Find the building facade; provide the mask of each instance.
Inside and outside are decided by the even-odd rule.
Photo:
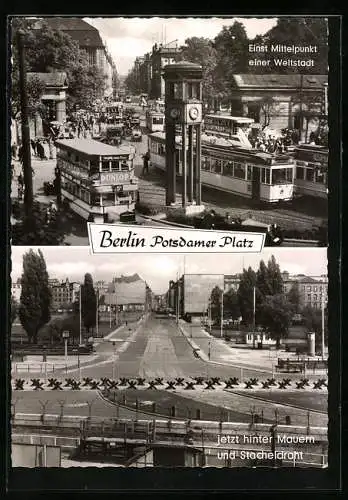
[[[116,309],[119,311],[150,311],[152,306],[152,293],[151,289],[145,281],[139,276],[136,274],[132,276],[123,276],[113,279],[112,283],[109,284],[107,293],[104,296],[104,303],[107,308]]]
[[[19,277],[16,281],[12,281],[11,284],[11,295],[15,300],[18,304],[19,303],[21,294],[21,288],[22,290],[21,284],[21,280]]]
[[[302,130],[302,139],[306,140],[310,133],[318,130],[320,117],[325,115],[326,109],[327,75],[279,74],[233,74],[232,88],[231,115],[242,116],[253,118],[262,127],[267,126],[271,129],[279,132],[284,128]]]
[[[283,281],[284,293],[289,293],[293,285],[297,284],[299,292],[301,304],[303,307],[309,306],[319,310],[322,306],[322,302],[326,307],[328,300],[328,279],[327,275],[317,276],[291,275],[286,271],[282,273]]]
[[[66,119],[66,104],[68,85],[66,72],[61,72],[43,73],[27,72],[27,78],[28,82],[37,80],[44,86],[44,90],[41,101],[45,109],[46,120],[47,122],[56,121],[63,123]],[[31,134],[33,136],[43,136],[45,133],[42,117],[37,114],[35,118],[30,122]]]
[[[106,97],[112,95],[113,89],[113,74],[115,69],[115,65],[104,42],[102,40],[98,30],[82,19],[78,18],[50,17],[52,18],[44,18],[45,22],[53,29],[62,31],[69,35],[74,40],[78,43],[80,49],[86,53],[88,57],[88,61],[91,66],[96,66],[103,72],[106,77],[104,94]]]
[[[49,283],[52,296],[51,308],[54,310],[57,310],[66,305],[71,305],[77,301],[78,301],[79,297],[80,283],[74,282],[70,282],[67,277],[65,281],[61,281],[54,279]]]
[[[171,280],[166,295],[166,306],[173,311],[181,316],[187,315],[200,317],[204,317],[208,312],[211,293],[214,287],[217,286],[226,293],[232,289],[237,293],[242,275],[238,274],[230,275],[215,275],[193,274],[183,276],[177,281]],[[303,308],[309,306],[319,310],[322,306],[322,302],[326,307],[328,300],[328,279],[327,275],[317,276],[293,275],[285,271],[282,274],[284,294],[288,294],[294,284],[298,284],[300,299],[300,304]]]

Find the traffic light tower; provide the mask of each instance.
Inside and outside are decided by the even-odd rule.
[[[164,70],[165,90],[165,121],[166,143],[165,148],[167,180],[166,185],[166,206],[176,206],[176,177],[179,170],[179,158],[176,149],[176,141],[181,139],[182,207],[186,214],[198,213],[204,210],[201,200],[201,136],[202,114],[202,66],[193,63],[183,61],[165,66]]]

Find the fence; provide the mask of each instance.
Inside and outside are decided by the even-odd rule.
[[[50,373],[54,373],[60,370],[65,370],[66,374],[70,366],[65,364],[59,363],[43,363],[45,362],[37,364],[31,363],[12,363],[11,370],[12,374],[29,373],[40,373],[42,374],[50,372]],[[74,364],[75,366],[75,361]]]
[[[242,423],[200,421],[194,420],[178,421],[158,419],[146,420],[112,419],[70,417],[61,417],[61,415],[48,415],[43,419],[36,415],[25,415],[21,414],[13,418],[15,442],[27,442],[33,444],[44,444],[57,445],[68,448],[76,447],[84,443],[84,447],[96,452],[111,454],[113,449],[126,452],[127,447],[134,449],[144,446],[145,453],[155,445],[182,447],[190,445],[203,451],[206,465],[218,467],[250,466],[257,465],[259,453],[269,454],[273,451],[284,455],[283,466],[308,466],[327,467],[327,437],[325,428],[312,428],[309,437],[306,428],[277,425],[277,434],[271,434],[273,428],[266,424],[249,425]],[[282,439],[273,447],[271,439],[277,435]],[[54,436],[39,433],[54,428]],[[235,438],[227,444],[229,435]],[[254,437],[264,437],[256,443]],[[290,442],[285,442],[285,436],[289,436]],[[243,462],[238,464],[239,459]]]

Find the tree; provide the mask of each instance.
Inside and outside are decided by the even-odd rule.
[[[33,210],[28,216],[18,213],[15,217],[20,220],[14,223],[11,228],[12,233],[11,236],[13,245],[53,245],[57,246],[63,243],[65,237],[63,232],[61,223],[62,221],[59,214],[48,224],[46,220],[46,210],[40,206],[40,203],[35,202],[33,205]],[[12,205],[12,210],[17,206],[14,202]]]
[[[306,68],[306,73],[319,74],[326,74],[328,69],[328,33],[327,20],[322,17],[280,17],[277,21],[277,25],[270,29],[263,37],[263,43],[270,45],[289,45],[289,43],[294,43],[298,46],[304,47],[309,46],[313,46],[317,47],[317,51],[312,53],[305,53],[301,54],[301,59],[314,59],[314,65]],[[303,67],[298,67],[279,66],[276,73],[299,73],[303,72]],[[298,59],[298,55],[287,54],[291,58]],[[274,68],[270,64],[269,72],[274,72]]]
[[[250,266],[247,270],[243,268],[243,271],[240,282],[237,294],[238,298],[238,301],[242,318],[244,324],[249,325],[253,324],[253,290],[256,285],[256,273]]]
[[[91,274],[86,273],[84,279],[84,283],[81,287],[81,314],[83,323],[89,334],[91,328],[93,329],[96,325],[96,306],[97,304],[96,299],[96,295]]]
[[[37,254],[31,249],[23,257],[23,271],[21,279],[22,288],[20,300],[19,313],[19,317],[22,325],[28,336],[29,342],[37,343],[37,339],[40,328],[50,320],[50,314],[51,294],[48,282],[48,275],[44,258],[40,249]]]
[[[244,73],[248,72],[248,46],[249,42],[244,25],[236,20],[232,26],[224,26],[218,35],[214,38],[214,45],[217,55],[217,62],[214,73],[215,87],[216,91],[226,99],[231,99],[231,93],[232,89],[231,84],[234,74]]]
[[[262,120],[263,124],[262,126],[262,130],[269,126],[272,117],[275,111],[275,101],[273,97],[269,96],[265,96],[259,101],[260,103],[260,111],[263,119]]]
[[[276,262],[274,256],[272,255],[268,262],[267,267],[262,259],[261,261],[257,273],[256,285],[259,292],[264,297],[271,295],[281,294],[283,291],[283,281],[279,266]]]
[[[267,296],[264,300],[262,306],[262,314],[260,318],[260,325],[271,337],[271,338],[276,340],[277,345],[277,349],[279,349],[281,339],[287,336],[292,314],[290,305],[287,301],[283,294],[277,294],[272,296]]]
[[[209,105],[215,96],[214,73],[217,61],[217,53],[212,41],[209,39],[201,37],[192,37],[185,40],[185,45],[180,48],[180,55],[183,60],[202,65],[203,75],[203,101]]]
[[[141,92],[140,83],[137,72],[135,66],[133,66],[131,70],[128,73],[125,80],[125,86],[127,90],[128,93],[133,94],[137,94]]]
[[[307,306],[302,310],[302,314],[304,326],[307,333],[311,332],[315,333],[316,340],[316,344],[320,343],[322,339],[322,313],[321,309],[316,309],[310,306]],[[327,312],[327,307],[324,311],[324,334],[325,340],[327,343],[328,335]]]
[[[79,48],[79,44],[63,31],[51,29],[45,21],[21,20],[15,19],[12,24],[12,51],[13,55],[12,74],[12,111],[13,116],[18,113],[19,108],[18,71],[18,58],[17,35],[18,31],[22,30],[26,48],[25,57],[26,71],[31,72],[53,72],[58,71],[67,73],[68,87],[68,98],[67,103],[68,109],[77,104],[81,107],[90,107],[95,99],[102,96],[105,88],[105,76],[98,67],[89,65],[87,53]],[[34,101],[33,113],[40,104],[38,97],[42,95],[43,88],[38,86],[38,81],[34,79],[28,88],[28,96],[29,104]]]
[[[292,285],[287,295],[287,299],[292,308],[292,310],[294,314],[298,314],[300,312],[301,306],[301,298],[298,281],[297,283],[297,281],[292,284]]]
[[[224,296],[224,310],[226,314],[227,315],[234,320],[237,320],[241,315],[240,307],[237,293],[232,287]]]
[[[221,308],[222,290],[217,286],[215,286],[211,293],[210,299],[211,315],[212,320],[215,324],[221,321]]]
[[[11,317],[10,315],[11,323],[11,327],[18,314],[18,303],[14,296],[12,294],[11,299]]]

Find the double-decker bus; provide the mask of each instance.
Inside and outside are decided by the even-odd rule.
[[[95,140],[87,139],[56,140],[57,154],[57,166],[61,181],[61,194],[63,202],[69,205],[70,209],[88,221],[118,221],[124,213],[134,212],[138,188],[138,180],[134,173],[133,161],[134,157],[134,149],[128,146],[111,146]]]
[[[234,145],[248,148],[252,147],[248,139],[248,136],[251,126],[254,122],[253,118],[243,117],[237,117],[228,115],[210,114],[204,115],[203,126],[203,130],[205,134],[232,140]]]
[[[295,193],[301,195],[313,196],[319,198],[327,198],[328,166],[328,149],[322,146],[306,144],[303,144],[296,147],[294,154],[296,161],[296,168],[294,185],[295,187]]]
[[[106,113],[109,118],[112,118],[121,119],[122,117],[124,105],[121,101],[116,102],[108,103],[105,108]]]
[[[223,191],[236,194],[248,198],[271,203],[293,199],[295,163],[294,159],[288,155],[277,155],[228,146],[213,145],[202,141],[201,172],[201,180],[203,185]],[[148,135],[148,148],[150,152],[152,165],[162,170],[166,170],[165,157],[165,134],[159,132]],[[181,138],[177,135],[175,159],[177,175],[182,176],[182,151]]]

